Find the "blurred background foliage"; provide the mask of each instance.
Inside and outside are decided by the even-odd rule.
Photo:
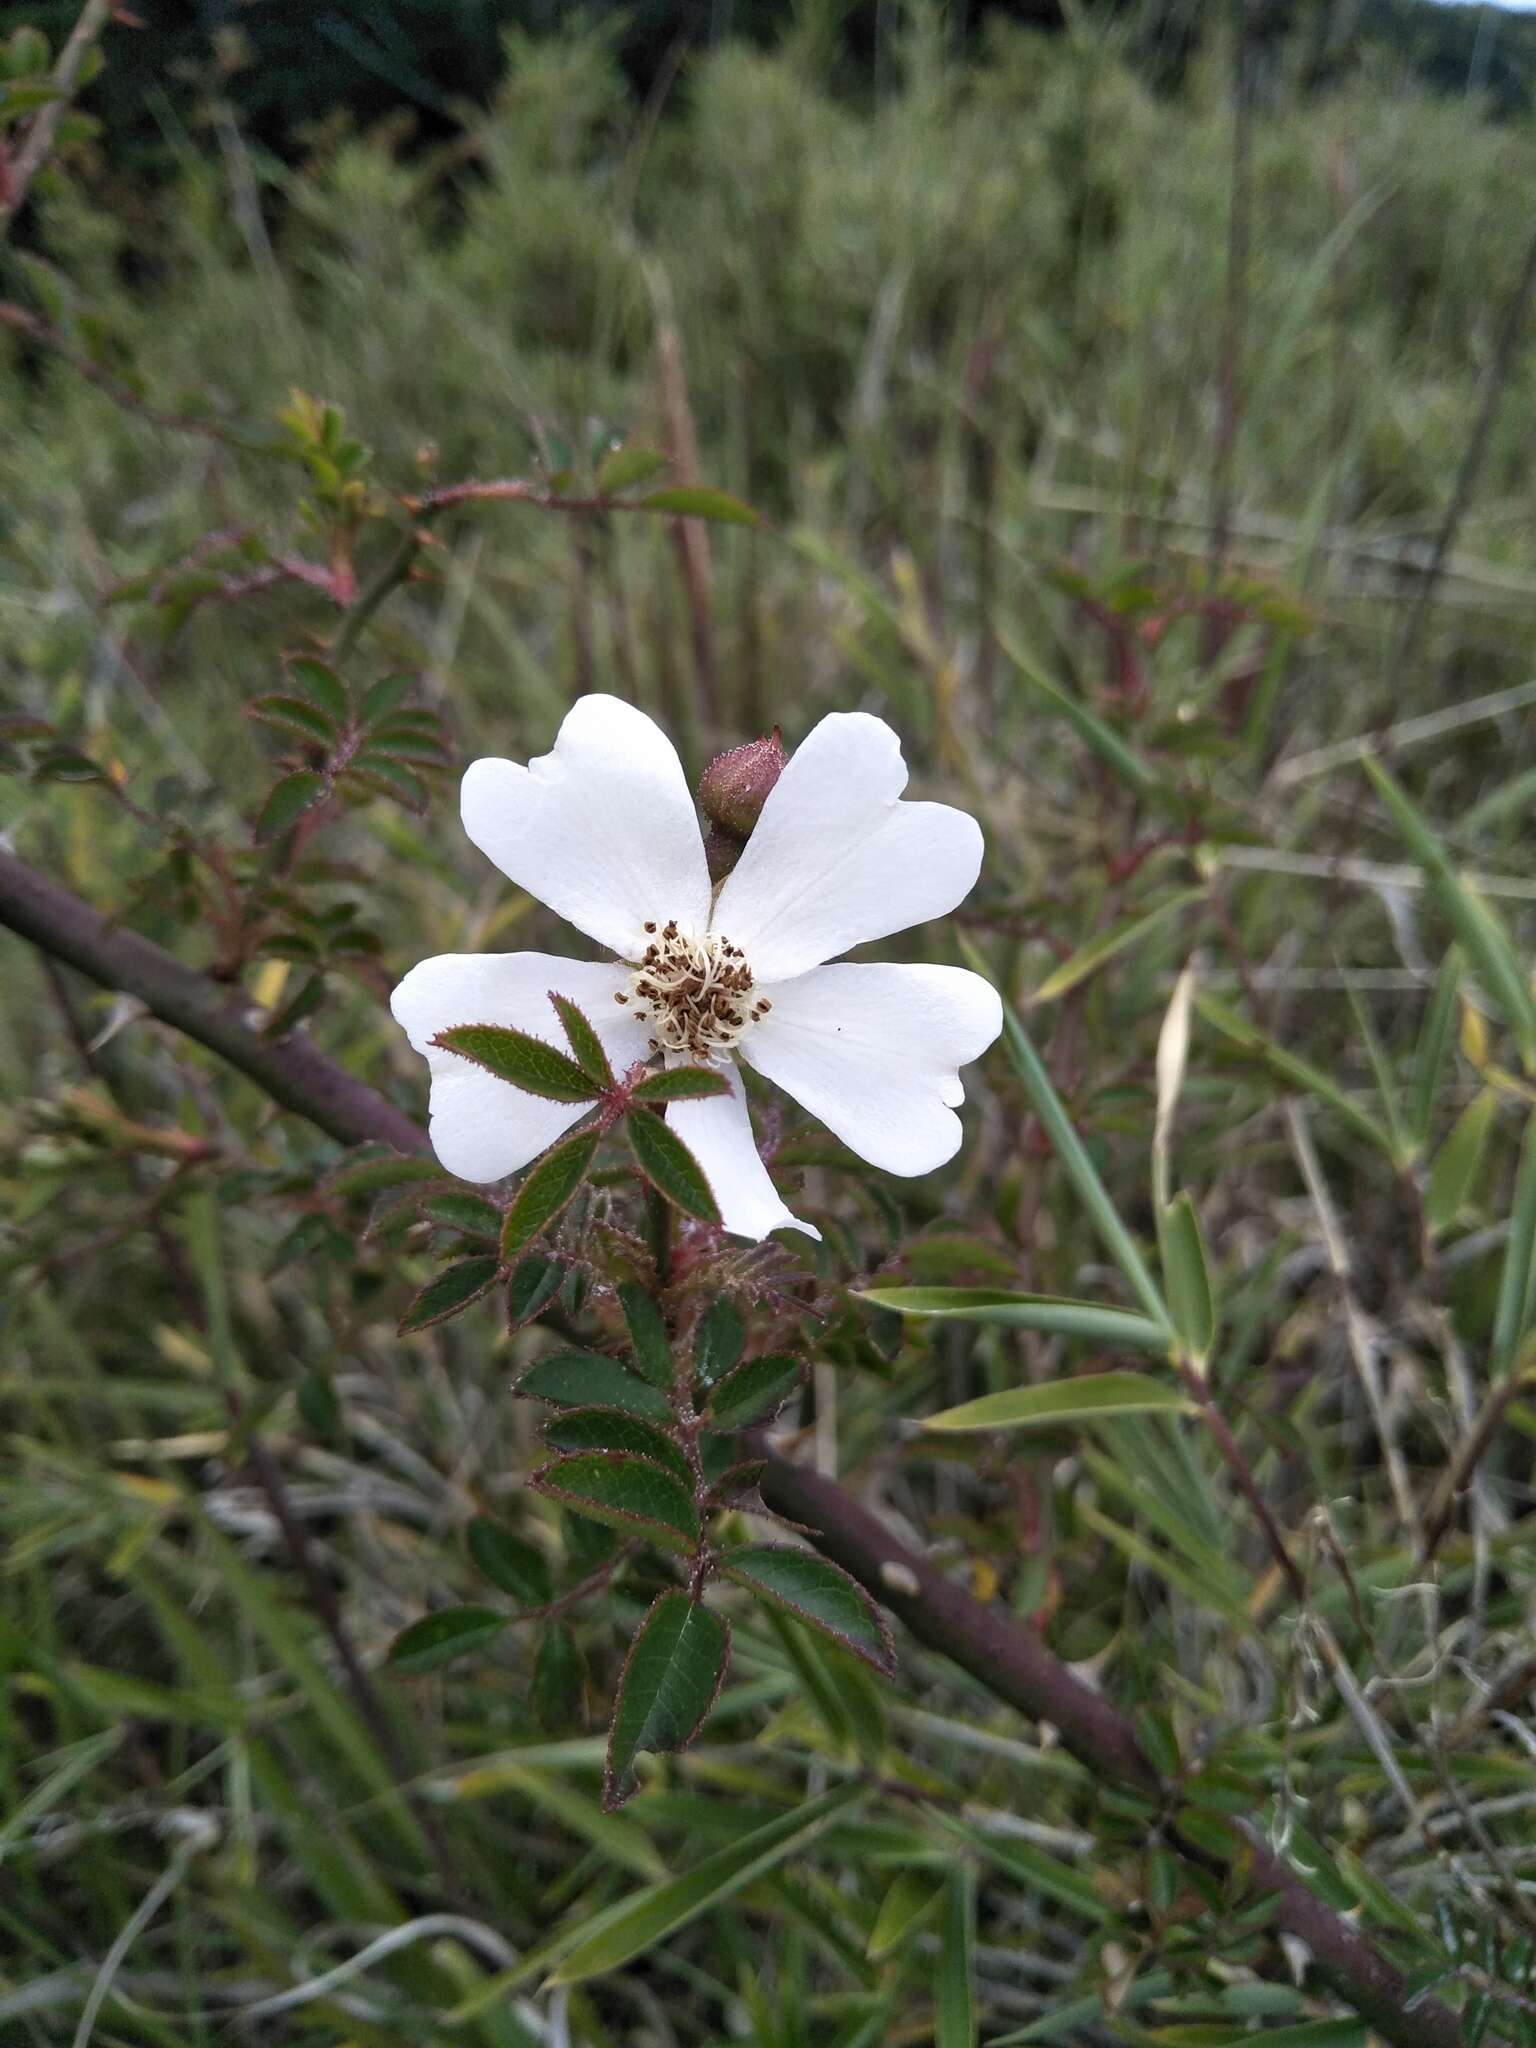
[[[1198,1804],[1264,1816],[1339,1904],[1465,2005],[1469,2038],[1529,2032],[1532,1766],[1528,1729],[1533,1404],[1524,1398],[1536,1182],[1514,1201],[1531,1044],[1468,931],[1529,954],[1535,357],[1520,328],[1536,199],[1524,25],[1481,8],[1251,7],[1240,67],[1224,10],[1076,8],[1049,31],[1005,11],[708,9],[144,7],[81,102],[104,126],[71,141],[1,262],[0,543],[0,688],[20,771],[0,782],[0,826],[15,849],[288,1020],[297,989],[325,1046],[415,1108],[420,1078],[381,1006],[390,981],[427,952],[563,941],[464,846],[446,793],[357,809],[254,923],[209,918],[262,880],[249,832],[282,750],[247,707],[282,684],[280,653],[333,630],[323,574],[350,519],[365,574],[387,557],[399,494],[507,474],[583,489],[615,440],[650,445],[763,513],[757,529],[482,505],[438,522],[419,574],[376,619],[365,675],[408,669],[459,758],[541,752],[575,693],[611,687],[662,716],[696,771],[718,745],[859,703],[900,727],[920,786],[980,812],[990,861],[961,926],[1022,1012],[1121,1212],[1149,1244],[1155,1046],[1179,968],[1196,955],[1202,982],[1176,1141],[1224,1301],[1212,1382],[1307,1572],[1308,1602],[1292,1604],[1206,1433],[1147,1419],[1046,1437],[922,1438],[911,1418],[1101,1360],[1072,1340],[869,1313],[847,1282],[977,1283],[1123,1298],[1005,1054],[973,1075],[968,1147],[934,1182],[887,1184],[792,1130],[782,1163],[808,1175],[830,1312],[798,1424],[813,1454],[1140,1715],[1155,1754],[1182,1745]],[[380,1231],[326,1182],[337,1150],[195,1052],[7,942],[0,990],[7,1546],[0,1596],[0,2038],[203,2048],[238,2019],[257,2041],[833,2044],[1104,2039],[1211,2048],[1251,2033],[1352,2048],[1365,2029],[1293,1976],[1261,1918],[1224,1910],[1051,1740],[905,1641],[897,1687],[743,1612],[733,1680],[689,1757],[655,1767],[623,1816],[600,1811],[601,1729],[625,1641],[654,1585],[643,1560],[570,1628],[509,1634],[487,1660],[388,1685],[390,1742],[361,1720],[316,1600],[334,1605],[368,1665],[424,1609],[486,1595],[463,1543],[475,1515],[501,1515],[569,1586],[592,1568],[592,1531],[523,1492],[533,1432],[505,1384],[529,1344],[488,1310],[403,1342],[393,1325],[451,1231],[404,1210]],[[619,1973],[542,1993],[542,1958],[607,1903],[779,1824],[782,1850]],[[258,1442],[283,1470],[319,1584],[303,1579],[254,1471]],[[874,1772],[878,1793],[802,1842],[782,1825],[828,1787]],[[1429,1549],[1439,1485],[1500,1386],[1499,1424]],[[1368,732],[1429,822],[1408,834],[1356,761]],[[959,957],[946,930],[898,941],[907,957]],[[68,9],[0,9],[60,37]]]

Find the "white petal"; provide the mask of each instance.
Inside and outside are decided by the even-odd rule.
[[[756,1069],[783,1088],[855,1152],[878,1167],[906,1177],[927,1173],[949,1159],[960,1145],[961,1125],[953,1110],[965,1098],[957,1070],[984,1052],[1002,1029],[999,993],[983,978],[966,970],[934,965],[841,964],[821,967],[767,993],[772,1008],[743,1041],[741,1051]]]
[[[976,881],[982,855],[982,833],[972,817],[947,805],[898,801],[908,777],[896,734],[882,720],[863,713],[835,713],[823,718],[792,756],[771,793],[740,859],[722,887],[714,912],[713,927],[742,947],[758,982],[784,981],[858,945],[947,913],[967,894]]]
[[[711,888],[697,817],[678,754],[657,725],[637,708],[609,695],[587,695],[573,706],[560,727],[553,750],[524,766],[498,758],[475,761],[464,776],[461,798],[463,825],[472,842],[516,883],[620,958],[637,959],[644,948],[643,925],[673,918],[697,933],[707,928]]]
[[[698,1161],[715,1196],[727,1232],[758,1240],[779,1228],[794,1228],[818,1240],[821,1233],[789,1212],[774,1187],[757,1148],[740,1073],[728,1062],[724,1069],[731,1083],[731,1095],[669,1105],[666,1119]]]
[[[563,1046],[563,1038],[547,995],[553,989],[575,1001],[590,1018],[618,1071],[646,1054],[646,1033],[615,1004],[615,993],[627,988],[628,974],[618,963],[591,963],[533,952],[504,955],[443,955],[421,962],[395,988],[390,1007],[416,1050],[427,1057],[431,1074],[429,1136],[438,1159],[449,1172],[469,1181],[492,1181],[519,1170],[549,1145],[583,1113],[582,1105],[554,1103],[525,1093],[460,1056],[431,1045],[432,1037],[454,1024],[485,1023],[513,1026]]]

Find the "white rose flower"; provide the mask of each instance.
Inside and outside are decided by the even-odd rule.
[[[820,1234],[787,1211],[758,1153],[735,1055],[775,1082],[863,1159],[898,1176],[923,1175],[950,1159],[961,1142],[959,1069],[979,1056],[1001,1031],[1001,999],[983,977],[942,965],[825,964],[850,949],[951,911],[975,884],[982,855],[982,833],[970,815],[938,803],[901,801],[908,775],[896,734],[881,719],[857,712],[826,715],[785,765],[732,872],[713,890],[695,806],[675,747],[648,716],[613,696],[587,695],[569,710],[550,753],[523,766],[494,758],[472,763],[462,785],[462,821],[471,840],[517,885],[559,913],[613,957],[589,963],[541,953],[436,956],[415,967],[393,992],[392,1011],[431,1069],[431,1141],[442,1166],[468,1181],[492,1182],[525,1167],[585,1111],[528,1095],[432,1040],[453,1025],[492,1023],[555,1039],[550,991],[569,997],[591,1018],[617,1071],[650,1059],[712,1064],[728,1077],[730,1093],[668,1106],[667,1119],[706,1173],[728,1232],[758,1240],[781,1226]]]

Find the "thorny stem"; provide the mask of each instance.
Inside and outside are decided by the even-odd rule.
[[[770,1508],[807,1528],[816,1546],[901,1617],[917,1639],[957,1662],[998,1698],[1058,1729],[1065,1747],[1096,1776],[1128,1785],[1163,1809],[1168,1796],[1128,1717],[1061,1662],[1031,1627],[997,1605],[984,1604],[890,1534],[885,1525],[834,1481],[782,1458],[765,1445],[764,1500]],[[382,1140],[410,1153],[426,1150],[425,1132],[375,1091],[323,1058],[301,1034],[275,1044],[261,1041],[227,1010],[215,989],[193,1001],[188,985],[202,979],[136,935],[114,930],[89,906],[0,854],[0,921],[106,986],[124,988],[265,1086],[270,1094],[346,1143]],[[1402,1972],[1355,1925],[1324,1902],[1257,1836],[1247,1830],[1244,1849],[1226,1869],[1255,1897],[1276,1897],[1275,1926],[1305,1942],[1321,1976],[1394,2048],[1462,2048],[1460,2017],[1440,2000],[1414,1995]],[[1168,1825],[1164,1837],[1187,1861],[1209,1869],[1212,1855]]]

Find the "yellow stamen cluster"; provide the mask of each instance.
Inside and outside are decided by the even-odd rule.
[[[698,939],[681,931],[675,919],[662,926],[650,921],[644,928],[649,942],[638,967],[632,970],[632,994],[616,994],[619,1005],[635,1004],[631,1015],[650,1026],[650,1050],[708,1062],[737,1043],[749,1027],[772,1007],[765,997],[752,998],[753,976],[741,950],[721,935],[710,933]]]

